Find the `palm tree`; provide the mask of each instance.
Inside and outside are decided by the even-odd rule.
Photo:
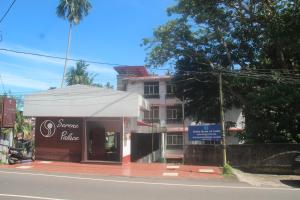
[[[88,63],[87,65],[85,62],[86,61],[80,61],[76,63],[76,67],[71,67],[68,71],[66,75],[66,79],[67,85],[83,84],[84,85],[93,85],[94,77],[97,75],[95,74],[91,74],[87,72]]]
[[[83,17],[88,15],[89,10],[93,7],[92,6],[88,0],[60,0],[56,12],[57,16],[67,20],[70,22],[69,23],[68,44],[66,52],[64,68],[63,76],[61,84],[61,87],[63,87],[66,72],[66,68],[67,64],[71,38],[71,30],[73,25],[75,25],[79,24]]]
[[[17,111],[16,114],[16,119],[13,131],[15,137],[18,134],[22,134],[24,138],[27,138],[31,133],[31,131],[33,127],[31,123],[23,116],[23,112],[19,111]]]

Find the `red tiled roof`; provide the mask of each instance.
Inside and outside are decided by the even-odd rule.
[[[118,66],[113,68],[120,74],[118,75],[124,75],[133,76],[142,77],[149,76],[149,74],[145,66]]]

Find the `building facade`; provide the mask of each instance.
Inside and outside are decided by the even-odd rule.
[[[183,161],[183,151],[184,145],[201,144],[217,144],[221,142],[209,141],[189,141],[188,134],[187,135],[189,125],[196,125],[192,120],[183,117],[184,110],[184,106],[181,100],[175,97],[175,86],[171,81],[172,77],[168,75],[159,76],[157,75],[150,75],[144,66],[119,66],[114,68],[118,72],[117,79],[117,89],[123,91],[135,93],[142,95],[146,99],[147,99],[150,105],[150,111],[146,111],[140,120],[144,123],[149,125],[152,129],[145,129],[140,131],[140,133],[157,133],[159,138],[160,152],[163,159],[168,160],[179,160]],[[235,135],[235,133],[243,130],[244,124],[244,120],[241,109],[233,108],[225,113],[225,120],[228,122],[232,122],[234,125],[228,129],[226,139],[228,144],[238,144],[239,142]],[[158,127],[157,131],[152,128],[154,127]]]
[[[148,102],[140,95],[133,93],[82,85],[74,85],[29,95],[25,95],[24,104],[24,116],[36,117],[35,132],[35,142],[36,158],[42,160],[51,160],[95,163],[99,162],[110,163],[127,163],[131,161],[131,132],[138,132],[139,124],[138,120],[149,107]]]
[[[158,127],[159,133],[159,142],[162,158],[168,160],[183,160],[183,144],[188,143],[187,136],[187,127],[190,123],[189,119],[183,120],[183,106],[182,101],[175,97],[175,85],[171,81],[172,77],[167,75],[163,76],[155,76],[149,74],[144,66],[125,67],[121,66],[114,69],[118,72],[117,79],[117,89],[120,90],[136,93],[141,95],[146,99],[147,99],[150,105],[150,111],[144,112],[143,118],[140,120],[152,127]],[[151,128],[147,132],[151,132]]]

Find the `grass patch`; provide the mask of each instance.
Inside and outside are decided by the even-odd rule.
[[[223,174],[224,176],[228,176],[229,177],[234,176],[234,174],[232,168],[229,164],[225,164],[223,167]]]

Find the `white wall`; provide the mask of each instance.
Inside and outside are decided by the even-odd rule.
[[[225,121],[231,121],[236,123],[236,127],[239,128],[243,129],[245,126],[245,119],[242,113],[242,109],[240,108],[233,107],[232,109],[226,111],[225,114]]]
[[[156,80],[159,81],[159,92],[160,98],[156,98],[150,99],[152,98],[147,99],[150,104],[150,105],[154,105],[159,106],[159,117],[161,122],[160,126],[170,126],[174,127],[179,125],[173,124],[166,124],[167,115],[166,108],[168,105],[172,105],[181,104],[180,100],[176,98],[166,98],[167,90],[167,82],[169,79],[165,79],[161,80]],[[130,92],[136,93],[142,95],[144,95],[144,82],[151,81],[157,81],[155,80],[135,80],[137,81],[132,80],[128,80],[127,85],[127,91]],[[180,127],[182,127],[181,123],[179,123]]]

